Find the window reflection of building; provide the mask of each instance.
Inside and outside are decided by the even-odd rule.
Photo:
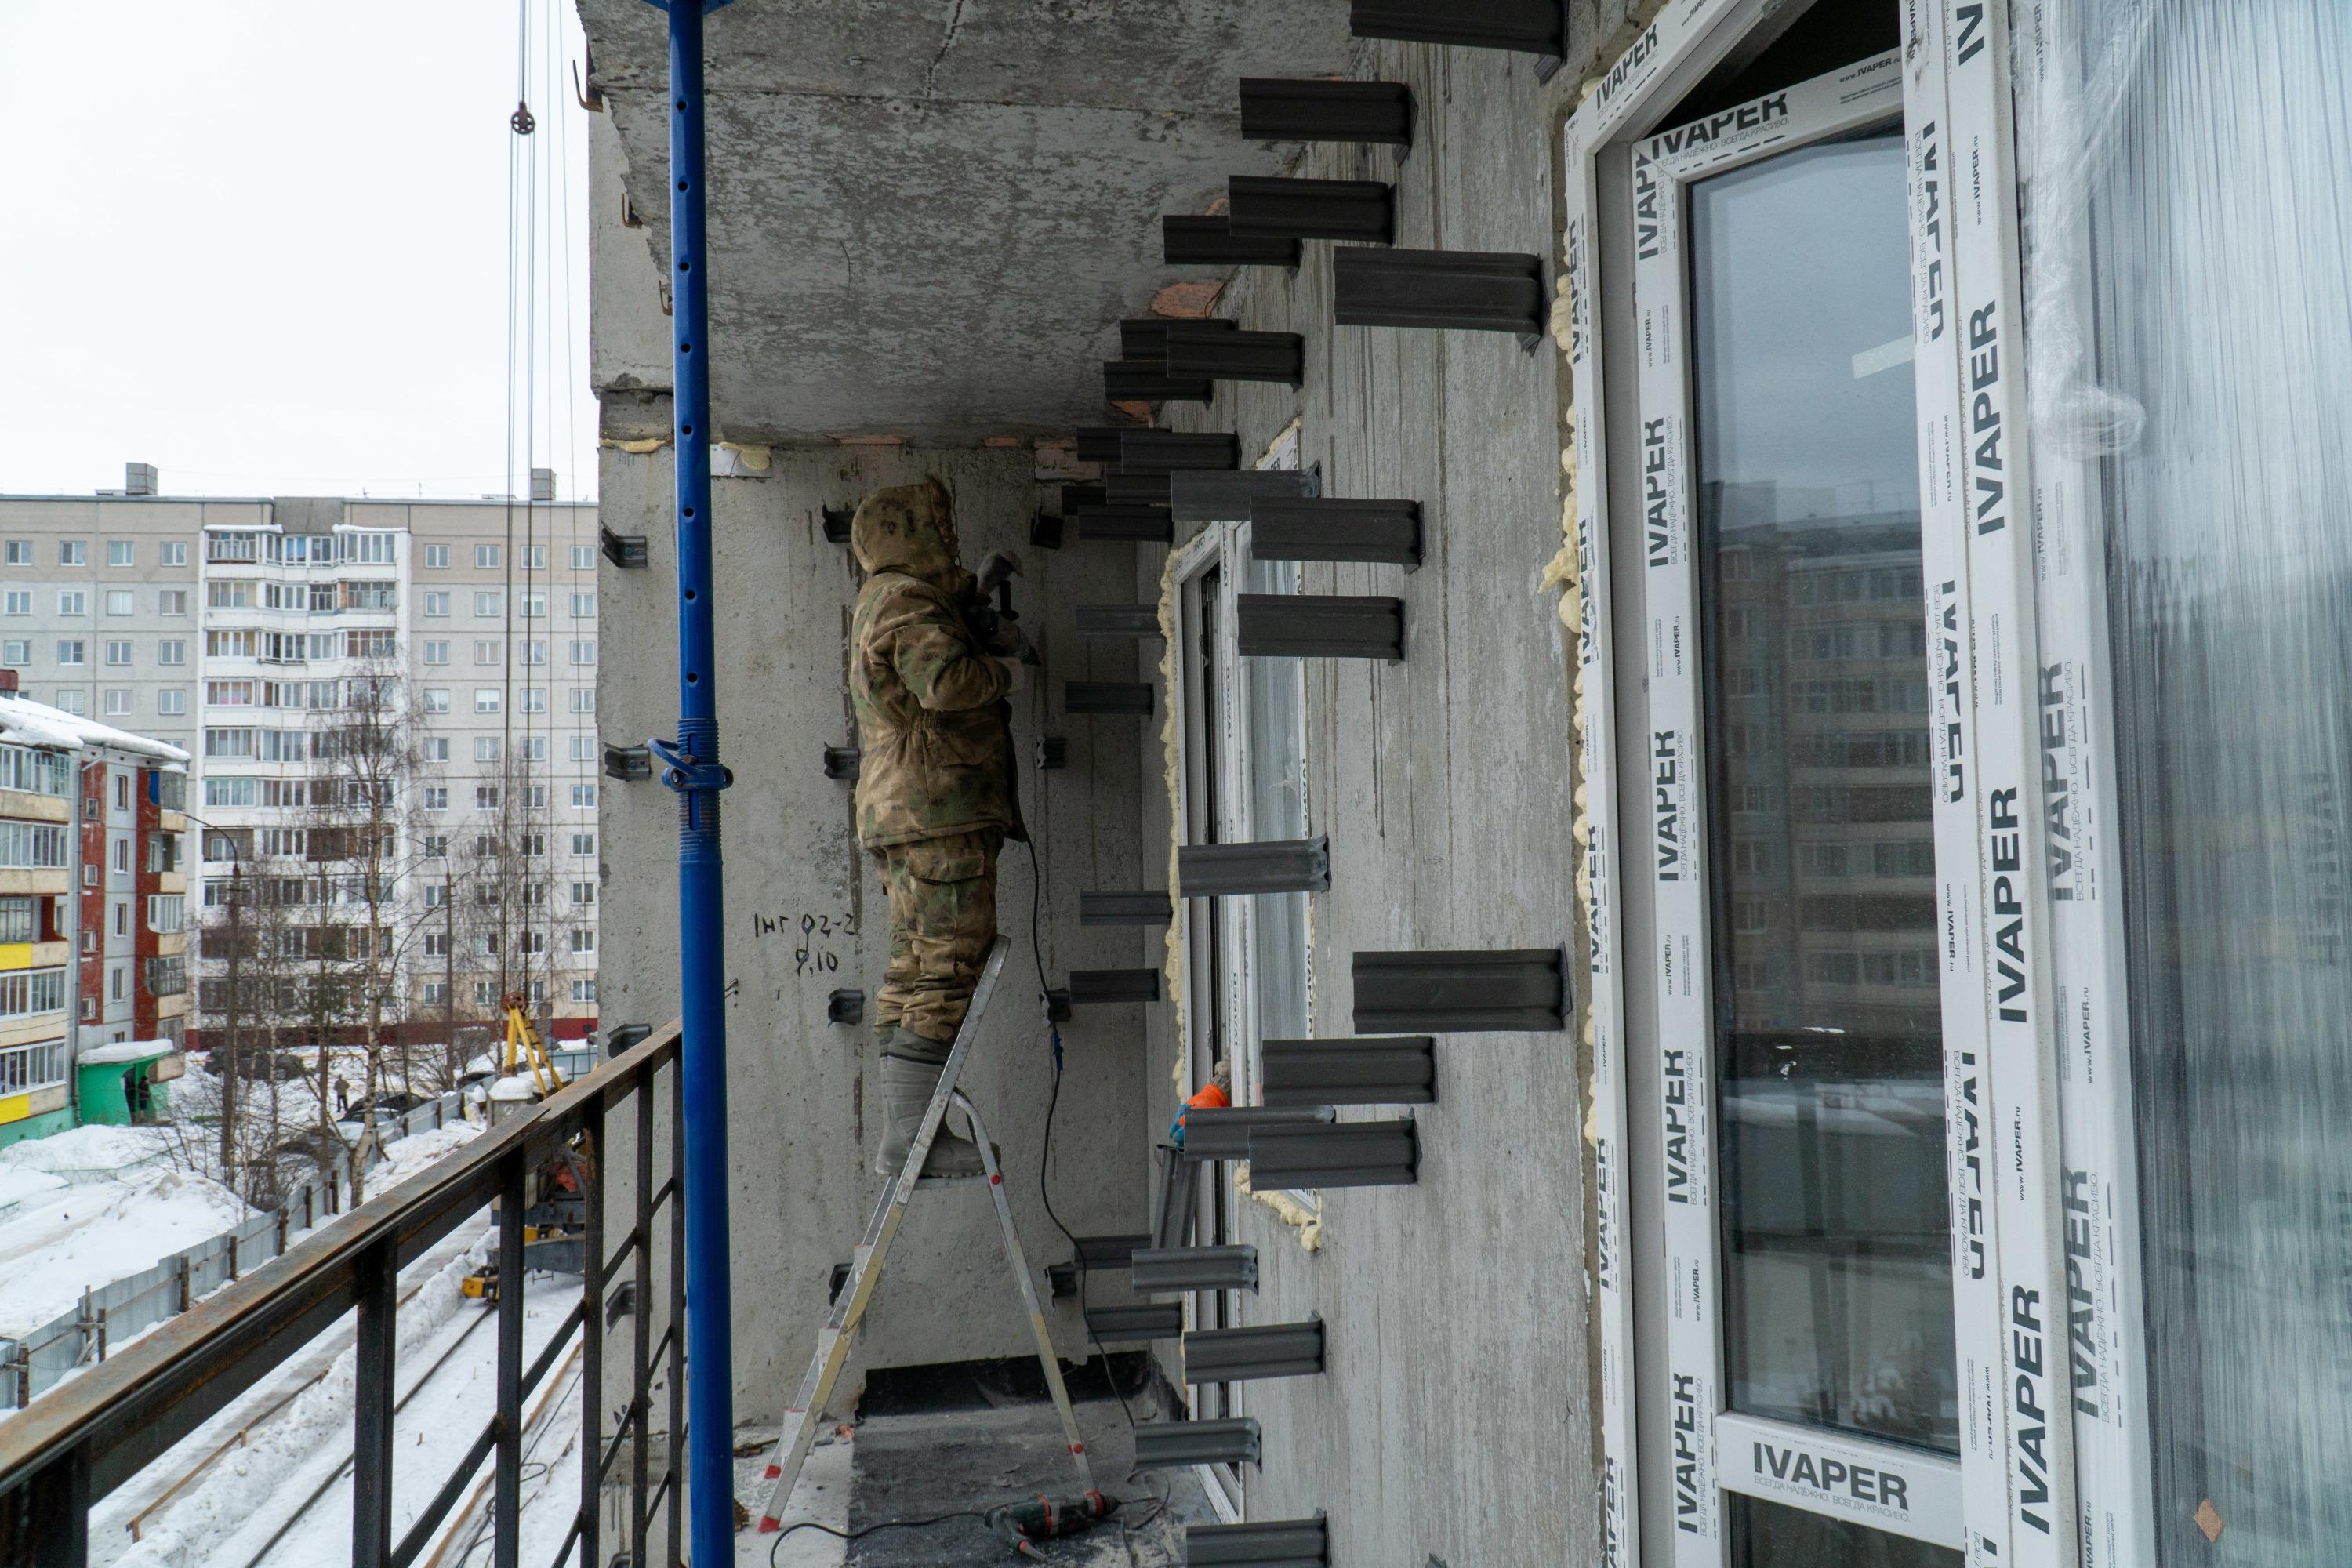
[[[1839,510],[1837,498],[1790,493],[1769,485],[1706,485],[1700,498],[1706,552],[1720,995],[1728,1353],[1735,1408],[1950,1448],[1958,1443],[1943,1138],[1935,872],[1927,773],[1927,693],[1917,510]]]

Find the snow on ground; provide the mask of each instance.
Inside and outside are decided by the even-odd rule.
[[[0,1149],[0,1205],[16,1197],[15,1207],[0,1214],[0,1336],[20,1336],[71,1309],[85,1290],[149,1268],[163,1257],[233,1227],[249,1212],[229,1188],[167,1163],[174,1131],[158,1127],[88,1126]]]

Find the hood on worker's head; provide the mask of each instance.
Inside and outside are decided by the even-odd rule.
[[[911,484],[885,488],[870,494],[856,508],[850,541],[858,564],[869,574],[895,569],[942,587],[952,587],[964,574],[958,558],[959,544],[950,494],[940,480],[934,478]]]

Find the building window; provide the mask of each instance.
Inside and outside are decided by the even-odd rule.
[[[499,568],[501,563],[500,547],[495,544],[478,544],[475,548],[476,569],[489,570]]]
[[[7,639],[0,644],[0,663],[20,668],[28,665],[31,658],[29,639]]]
[[[446,689],[423,689],[421,695],[422,711],[430,714],[447,714],[450,710],[450,694]]]
[[[595,904],[596,883],[589,881],[575,881],[571,884],[572,903],[576,907],[587,907]]]
[[[593,857],[595,853],[595,835],[592,832],[576,832],[572,835],[572,854],[580,857]]]
[[[528,572],[544,572],[547,568],[547,547],[542,544],[532,544],[522,547],[521,568]]]
[[[111,616],[126,616],[135,614],[135,591],[129,589],[112,589],[105,591],[104,599],[105,613]]]
[[[135,542],[131,541],[108,541],[107,545],[107,564],[110,569],[135,566]]]
[[[185,567],[188,563],[187,545],[184,541],[163,542],[159,546],[159,564],[165,567]]]
[[[5,614],[11,616],[28,616],[32,614],[33,596],[30,590],[7,590],[1,604],[5,604]]]
[[[109,688],[103,692],[103,712],[109,717],[125,717],[131,713],[132,694],[131,689]]]
[[[477,639],[474,644],[473,661],[477,667],[495,667],[500,662],[501,649],[499,639]]]
[[[61,590],[58,596],[58,614],[62,616],[81,616],[87,614],[87,593],[80,590]]]
[[[477,785],[474,794],[476,808],[479,810],[497,810],[499,805],[500,792],[498,785]]]
[[[163,716],[180,716],[185,713],[185,692],[176,689],[165,689],[158,691],[158,713]]]
[[[525,638],[519,642],[519,664],[527,667],[541,667],[545,665],[547,660],[547,644],[543,639]]]
[[[165,616],[184,616],[187,612],[188,593],[184,589],[164,589],[158,592],[158,614]]]
[[[423,662],[428,666],[446,665],[449,661],[449,642],[446,639],[425,639],[423,643]]]
[[[576,667],[593,666],[596,660],[596,645],[593,639],[577,639],[571,642],[570,652],[571,663]]]
[[[185,639],[161,639],[158,644],[158,665],[169,667],[184,667],[186,662],[186,644]]]
[[[593,619],[596,613],[596,595],[593,592],[575,592],[571,595],[571,613],[574,618]]]
[[[28,943],[36,941],[38,929],[35,900],[28,896],[0,896],[0,943]]]
[[[428,617],[446,617],[450,613],[451,594],[446,591],[429,591],[424,595],[424,614]]]
[[[0,1018],[24,1017],[61,1011],[66,1007],[67,971],[61,967],[43,970],[21,971],[0,974]]]
[[[595,711],[595,695],[593,688],[583,688],[573,689],[570,693],[570,710],[573,714],[593,715]]]
[[[569,760],[574,762],[589,762],[596,760],[596,737],[590,735],[576,734],[568,738]]]
[[[575,809],[593,809],[596,805],[596,785],[593,784],[576,784],[571,786],[571,804]]]
[[[424,743],[423,752],[425,760],[431,763],[446,763],[451,760],[450,740],[446,737],[427,737]]]
[[[496,618],[503,613],[503,595],[497,591],[478,591],[475,595],[475,613],[478,617],[488,618]]]
[[[543,687],[527,686],[518,695],[518,711],[526,714],[541,714],[547,711],[547,691]]]
[[[501,741],[499,736],[478,736],[475,742],[475,760],[478,763],[494,763],[499,760]]]
[[[497,688],[478,688],[475,691],[474,710],[478,714],[495,714],[500,711],[501,691]]]
[[[571,951],[575,954],[593,954],[596,947],[596,931],[592,928],[572,928],[570,932]]]
[[[33,563],[33,545],[29,540],[13,539],[5,542],[5,563],[9,566],[19,566],[29,567]]]
[[[571,983],[571,995],[574,1003],[593,1004],[596,999],[596,980],[593,977],[573,978]]]
[[[441,570],[450,568],[450,547],[446,544],[427,544],[424,550],[424,565],[429,569]]]
[[[519,614],[525,618],[544,618],[547,612],[547,596],[544,592],[532,591],[520,594],[519,603]]]
[[[104,658],[107,665],[112,667],[127,667],[132,663],[132,643],[127,639],[109,639],[104,646]]]
[[[63,566],[82,566],[87,564],[87,542],[79,541],[60,541],[58,548],[58,563]]]
[[[57,644],[57,662],[62,666],[79,666],[85,663],[86,643],[79,639],[59,639]]]
[[[82,716],[86,710],[86,693],[78,689],[61,689],[55,693],[54,705],[62,711],[77,716]]]
[[[63,826],[0,820],[0,868],[19,869],[41,869],[64,868],[67,865],[67,830]]]

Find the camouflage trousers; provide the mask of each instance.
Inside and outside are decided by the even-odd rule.
[[[998,931],[996,903],[997,858],[1004,837],[1001,829],[991,829],[889,847],[877,852],[890,914],[889,960],[877,999],[876,1027],[886,1037],[898,1026],[940,1045],[943,1055],[967,1012],[984,962]]]

